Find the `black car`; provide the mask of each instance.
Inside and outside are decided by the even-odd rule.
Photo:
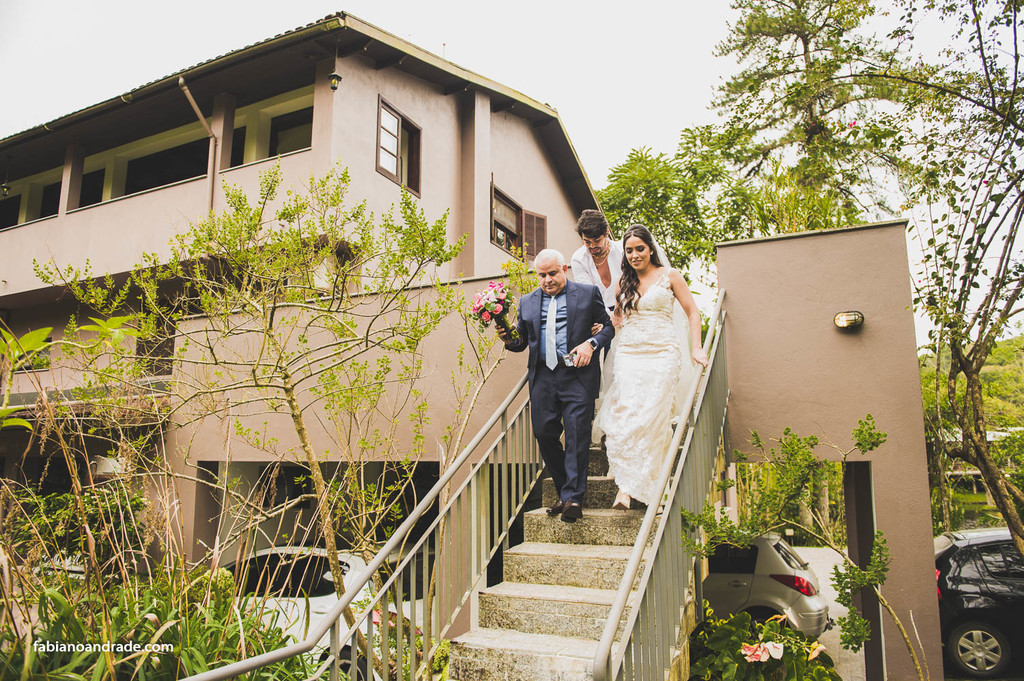
[[[945,533],[934,540],[941,629],[947,658],[958,672],[973,678],[994,678],[1003,674],[1013,658],[1013,651],[1024,651],[1024,627],[1021,616],[1024,611],[1024,560],[1014,544],[1007,528],[988,528]]]

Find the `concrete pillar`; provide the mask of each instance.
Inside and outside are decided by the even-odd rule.
[[[82,178],[84,166],[84,151],[78,145],[69,145],[66,149],[62,178],[60,199],[58,209],[58,215],[64,215],[67,211],[79,208]]]
[[[230,168],[231,162],[236,102],[235,96],[227,93],[215,95],[211,128],[218,139],[218,153],[215,166],[218,171]]]
[[[19,210],[19,224],[40,218],[42,195],[42,185],[33,183],[26,186],[23,192]]]
[[[491,118],[490,97],[485,93],[473,89],[461,95],[460,108],[460,197],[456,219],[449,222],[452,240],[469,234],[467,244],[455,262],[453,275],[472,276],[476,273],[477,243],[484,244],[489,237],[491,221],[491,161],[490,130]]]

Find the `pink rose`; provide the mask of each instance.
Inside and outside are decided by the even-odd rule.
[[[497,304],[494,309],[493,312],[496,314],[500,314],[503,310],[503,308],[501,304]]]
[[[490,313],[486,311],[485,311],[481,314],[481,318],[486,322],[490,321],[491,317]]]

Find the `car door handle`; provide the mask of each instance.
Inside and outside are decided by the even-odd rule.
[[[736,587],[742,587],[747,586],[748,582],[744,580],[733,580],[728,583],[729,586]]]

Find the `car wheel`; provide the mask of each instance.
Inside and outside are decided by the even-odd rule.
[[[953,629],[947,641],[947,654],[956,667],[965,674],[974,678],[992,678],[1002,675],[1010,663],[1011,652],[1008,640],[997,628],[986,623],[978,622],[967,622]]]

